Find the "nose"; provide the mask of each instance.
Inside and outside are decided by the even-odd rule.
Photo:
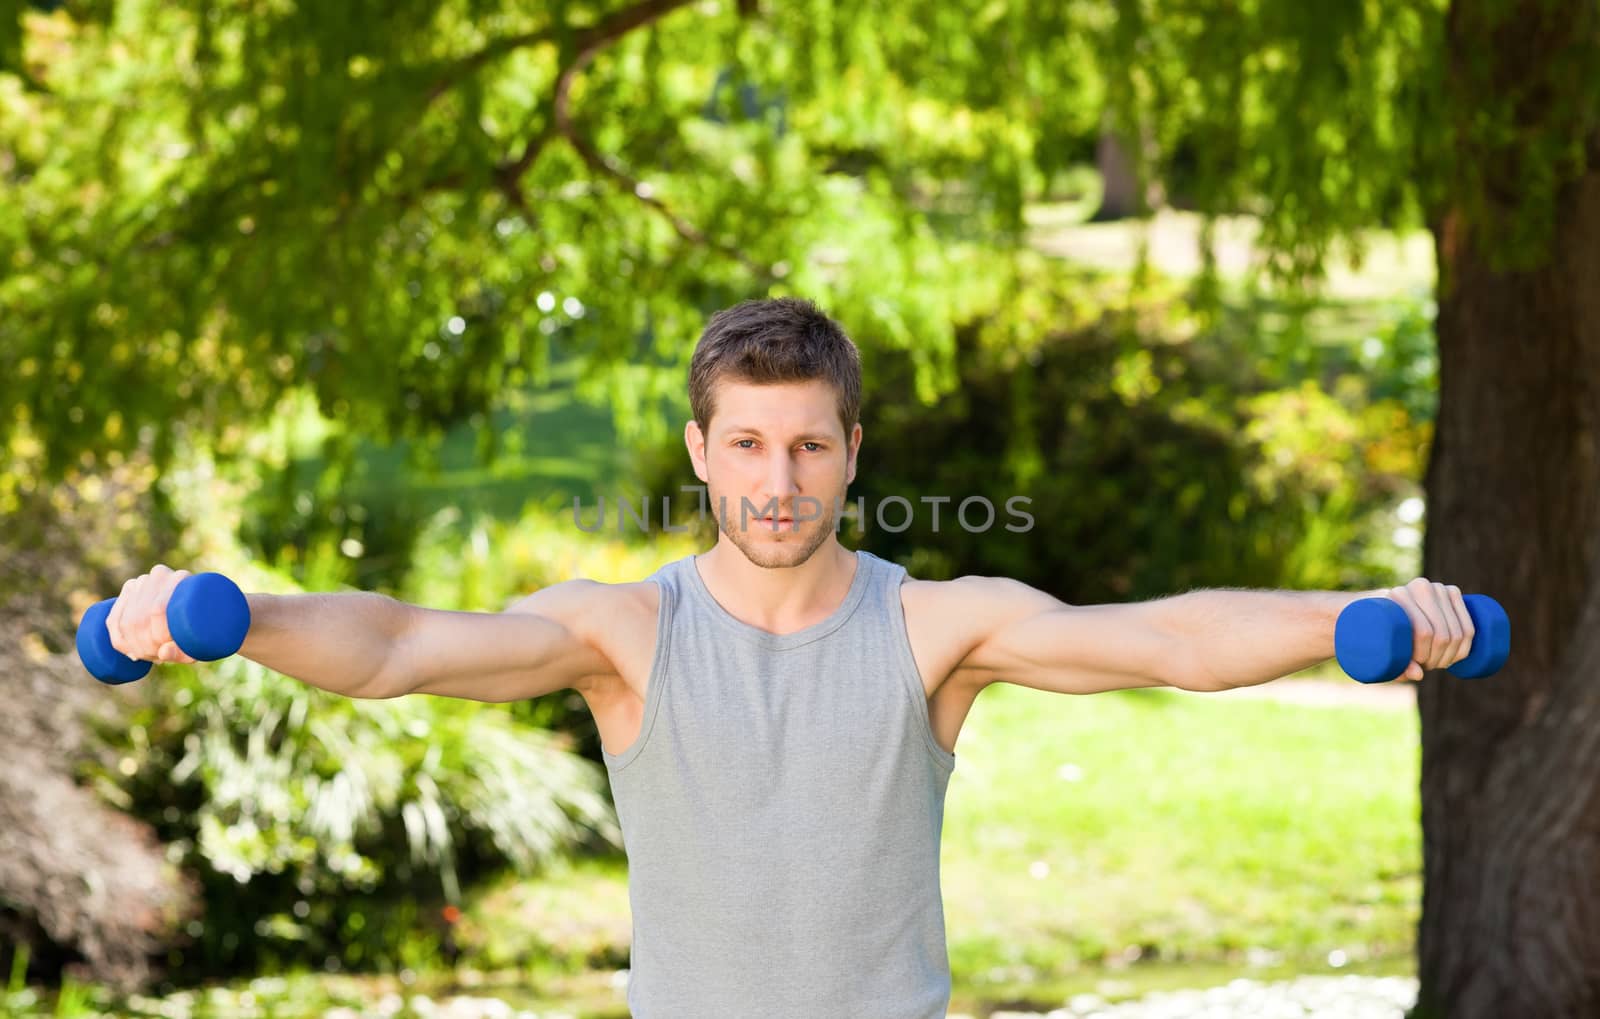
[[[774,515],[780,516],[786,513],[792,514],[794,497],[799,492],[794,467],[786,453],[780,452],[770,458],[767,467],[762,496],[764,513],[769,505],[774,507]]]

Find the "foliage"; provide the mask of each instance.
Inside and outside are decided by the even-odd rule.
[[[122,756],[115,771],[95,777],[106,797],[156,825],[173,858],[200,872],[206,885],[207,917],[190,928],[201,973],[307,957],[333,957],[346,966],[382,962],[394,949],[390,925],[375,920],[429,903],[458,901],[463,878],[507,862],[526,875],[573,848],[620,845],[620,837],[595,766],[570,753],[558,737],[514,723],[508,712],[473,702],[419,697],[374,702],[333,697],[238,658],[165,676],[121,731],[101,734]]]
[[[1034,346],[1005,346],[1003,318],[961,333],[963,386],[935,415],[908,408],[902,375],[881,380],[858,488],[872,506],[891,494],[949,496],[951,511],[973,494],[1000,508],[1014,496],[1026,496],[1033,529],[1017,534],[1004,529],[1012,519],[1002,513],[995,526],[980,531],[946,515],[936,535],[929,515],[897,535],[876,524],[866,539],[880,553],[909,557],[933,577],[973,572],[1013,576],[1074,602],[1146,599],[1203,584],[1347,590],[1393,582],[1385,517],[1418,480],[1431,422],[1414,420],[1396,401],[1373,401],[1363,372],[1309,370],[1299,378],[1272,379],[1252,364],[1250,335],[1199,330],[1181,301],[1145,308],[1136,325],[1110,318],[1078,323],[1060,317],[1062,332]]]
[[[1155,176],[1174,182],[1194,205],[1208,212],[1248,211],[1262,215],[1267,270],[1277,277],[1306,285],[1341,254],[1362,255],[1360,229],[1370,225],[1440,227],[1446,213],[1458,217],[1450,229],[1477,227],[1494,239],[1488,254],[1500,268],[1528,268],[1546,257],[1560,191],[1594,160],[1593,138],[1600,121],[1600,9],[1594,3],[1415,0],[1351,0],[1314,4],[1285,0],[1198,5],[1187,0],[1120,0],[1101,55],[1113,121],[1126,136],[1153,138],[1152,152],[1135,149]]]
[[[99,730],[103,751],[84,770],[104,798],[153,825],[176,863],[200,876],[206,913],[186,931],[193,942],[173,960],[179,972],[212,973],[313,959],[345,966],[396,966],[436,957],[436,916],[431,907],[460,901],[462,883],[501,867],[532,875],[564,853],[619,847],[620,836],[600,768],[574,751],[571,739],[524,724],[501,706],[423,695],[378,701],[337,697],[238,657],[199,667],[162,667],[140,684],[134,711]],[[203,451],[183,448],[158,483],[186,528],[179,543],[162,554],[171,565],[224,571],[248,590],[293,594],[295,583],[243,558],[234,538],[245,486],[221,473]],[[336,576],[313,573],[306,578],[315,590],[337,590]]]
[[[1028,135],[1012,112],[1021,98],[985,85],[998,110],[969,110],[955,87],[925,95],[926,46],[880,38],[871,18],[841,18],[824,2],[747,19],[731,8],[648,0],[606,14],[576,3],[532,10],[512,4],[244,5],[125,3],[103,22],[76,8],[23,18],[41,92],[0,76],[4,204],[22,212],[0,231],[2,347],[18,365],[0,437],[25,419],[47,445],[46,470],[56,471],[84,450],[126,449],[146,438],[164,464],[185,422],[205,430],[223,453],[238,452],[244,426],[271,412],[288,390],[309,385],[325,413],[365,435],[433,436],[456,421],[481,420],[502,392],[545,379],[554,350],[583,359],[589,391],[610,393],[624,438],[653,423],[626,410],[676,388],[704,312],[757,292],[798,292],[820,299],[873,343],[909,353],[926,396],[940,383],[968,269],[908,204],[909,195],[955,173],[970,189],[955,198],[968,237],[1018,229]],[[944,77],[958,63],[986,83],[993,71],[967,20],[943,15],[927,26],[960,45],[940,57]],[[997,39],[1019,39],[1030,27],[1013,17],[983,26]]]
[[[953,5],[926,17],[819,1],[771,7],[648,0],[603,12],[578,4],[540,8],[458,2],[363,6],[126,3],[102,20],[88,4],[23,15],[25,78],[0,74],[1,198],[20,213],[1,228],[0,343],[17,367],[0,439],[25,420],[42,439],[51,476],[85,450],[125,450],[149,440],[162,464],[186,423],[204,429],[226,453],[292,389],[308,386],[325,413],[367,436],[438,436],[458,421],[482,423],[506,392],[547,380],[554,357],[580,359],[588,392],[609,394],[623,438],[660,437],[656,417],[629,413],[674,392],[704,313],[752,293],[806,293],[852,324],[863,345],[907,356],[922,400],[951,390],[955,324],[968,313],[977,263],[1000,268],[1023,234],[1022,205],[1090,149],[1104,107],[1125,124],[1152,123],[1162,173],[1180,180],[1206,210],[1260,210],[1270,270],[1303,282],[1360,226],[1417,220],[1428,117],[1436,109],[1439,0],[1311,6],[1267,0],[1204,12],[1164,0],[1048,5]],[[497,430],[483,429],[483,453],[494,452]]]
[[[146,440],[164,464],[182,427],[201,427],[225,453],[289,391],[307,385],[325,412],[364,435],[436,437],[457,421],[483,421],[504,392],[547,379],[553,354],[581,359],[588,391],[609,394],[623,438],[659,437],[659,419],[629,411],[671,395],[705,312],[757,293],[797,292],[820,299],[872,347],[907,357],[922,401],[952,391],[955,326],[968,309],[974,259],[1003,262],[1022,235],[1022,205],[1090,147],[1104,110],[1113,129],[1153,139],[1152,165],[1207,211],[1258,211],[1270,273],[1306,285],[1366,226],[1428,220],[1447,204],[1494,229],[1507,260],[1538,252],[1560,187],[1584,167],[1600,94],[1592,3],[1569,30],[1560,4],[1480,4],[1463,13],[1512,38],[1564,31],[1571,41],[1531,60],[1511,88],[1470,53],[1447,80],[1444,0],[1348,0],[1332,5],[1270,0],[1201,8],[1183,0],[944,6],[934,13],[820,0],[778,5],[650,0],[606,8],[564,3],[535,10],[498,1],[346,5],[145,3],[53,5],[0,18],[0,203],[18,212],[0,225],[0,345],[13,366],[0,442],[26,423],[45,445],[44,470],[54,478],[84,450],[127,450]],[[1489,167],[1514,167],[1514,180],[1488,179]],[[1459,150],[1514,158],[1454,158]]]
[[[1178,0],[1121,0],[1104,60],[1119,85],[1107,93],[1117,121],[1128,136],[1149,135],[1155,143],[1147,171],[1174,183],[1197,207],[1210,212],[1249,211],[1263,216],[1262,241],[1270,273],[1281,278],[1308,283],[1335,257],[1335,240],[1359,241],[1359,229],[1373,225],[1415,225],[1422,213],[1417,177],[1427,166],[1423,155],[1438,70],[1444,0],[1358,0],[1314,5],[1278,0],[1201,7]]]

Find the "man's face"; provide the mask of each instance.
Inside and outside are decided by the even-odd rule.
[[[836,502],[842,506],[849,483],[853,481],[862,428],[856,424],[848,440],[843,432],[833,388],[823,380],[762,385],[728,381],[718,383],[715,412],[706,435],[692,419],[686,427],[685,437],[698,478],[707,485],[711,509],[717,516],[720,528],[753,564],[768,568],[791,567],[805,562],[836,528]]]

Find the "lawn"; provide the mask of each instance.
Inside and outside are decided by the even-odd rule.
[[[1407,967],[1420,900],[1419,743],[1415,713],[1357,707],[1314,707],[1145,690],[1073,699],[1016,686],[998,686],[981,695],[962,735],[947,805],[943,874],[952,966],[960,986],[981,997],[1052,996],[1048,987],[1094,987],[1112,973],[1138,984],[1137,970],[1196,963],[1258,975],[1371,963],[1384,970]]]

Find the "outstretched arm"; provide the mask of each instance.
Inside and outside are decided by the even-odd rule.
[[[249,628],[237,654],[309,684],[343,696],[376,699],[423,693],[494,702],[532,698],[567,687],[582,690],[615,670],[600,648],[599,628],[616,625],[629,604],[626,585],[609,585],[587,580],[572,580],[550,586],[521,599],[499,614],[428,609],[369,592],[282,595],[248,594]],[[134,660],[191,663],[196,661],[178,648],[167,623],[167,605],[189,572],[160,565],[126,585],[103,623],[113,649]]]
[[[1390,597],[1405,608],[1415,632],[1416,658],[1403,678],[1420,679],[1423,670],[1448,666],[1467,657],[1474,632],[1458,589],[1417,578],[1404,587],[1357,593],[1210,589],[1144,602],[1076,607],[1010,578],[968,577],[956,582],[965,586],[964,609],[979,621],[973,645],[959,667],[985,683],[1008,682],[1054,692],[1083,693],[1156,685],[1208,692],[1265,683],[1333,658],[1335,624],[1343,608],[1364,597]]]

